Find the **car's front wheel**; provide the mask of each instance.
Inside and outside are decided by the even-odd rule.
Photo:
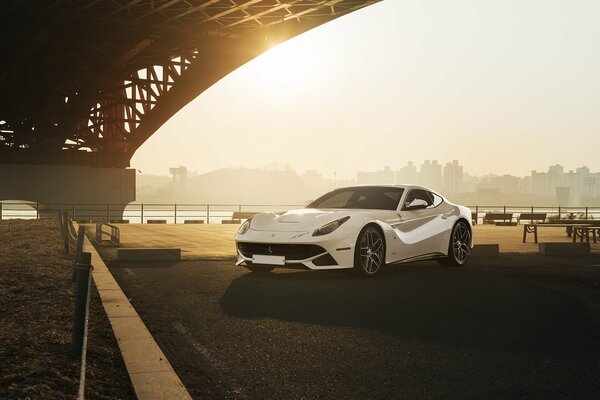
[[[357,240],[355,252],[355,259],[353,272],[360,276],[374,276],[385,264],[385,241],[382,232],[374,226],[368,225],[360,232]]]
[[[461,220],[456,223],[453,228],[450,239],[448,251],[448,256],[438,260],[438,264],[445,266],[461,266],[466,264],[470,255],[471,245],[471,233],[469,228],[465,222]]]

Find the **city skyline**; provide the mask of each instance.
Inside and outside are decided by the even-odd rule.
[[[485,202],[492,202],[500,196],[510,199],[517,197],[524,201],[524,197],[556,203],[565,206],[577,206],[600,203],[600,171],[593,171],[584,166],[569,171],[559,164],[550,165],[543,171],[532,170],[528,175],[520,177],[509,174],[497,174],[475,175],[465,171],[463,165],[457,160],[441,163],[436,160],[424,160],[420,163],[409,161],[400,168],[383,167],[372,171],[356,171],[354,178],[341,178],[324,175],[316,170],[297,171],[287,166],[272,165],[262,169],[236,168],[225,168],[199,174],[195,171],[188,171],[185,165],[170,169],[172,176],[172,181],[165,175],[158,177],[167,193],[171,188],[177,190],[169,195],[183,194],[189,200],[195,201],[204,194],[223,191],[217,185],[236,188],[243,184],[261,191],[273,189],[267,187],[277,179],[276,190],[259,197],[262,201],[271,201],[273,197],[280,198],[280,192],[295,192],[294,199],[304,200],[339,187],[361,184],[418,184],[452,197],[465,197],[472,201],[483,198]],[[153,176],[141,175],[138,186],[148,188],[148,183],[152,182]],[[149,186],[154,186],[150,193],[160,186],[156,180]],[[226,196],[236,201],[235,192]],[[190,185],[185,183],[190,177]],[[143,192],[143,197],[149,193]]]
[[[157,176],[173,176],[169,170],[184,167],[187,173],[191,175],[199,175],[212,172],[222,169],[247,169],[281,171],[291,170],[301,175],[310,171],[316,171],[326,179],[334,179],[349,180],[356,179],[358,173],[371,173],[381,171],[377,169],[369,170],[356,170],[350,173],[349,176],[342,175],[334,171],[330,173],[319,171],[313,168],[303,169],[297,168],[290,164],[268,163],[254,167],[243,165],[231,165],[204,171],[193,169],[181,163],[175,163],[167,168],[163,171],[156,174],[138,169],[138,173]],[[436,164],[443,169],[449,164],[457,164],[462,168],[464,175],[475,177],[498,176],[514,176],[520,178],[531,176],[532,172],[542,172],[556,166],[562,167],[563,171],[569,172],[584,168],[593,173],[600,173],[600,167],[597,172],[587,165],[578,165],[571,167],[567,167],[561,161],[549,164],[538,169],[533,168],[528,170],[528,174],[521,174],[517,175],[508,173],[505,171],[491,171],[481,174],[473,173],[465,168],[462,160],[453,159],[447,160],[438,160],[430,158],[426,158],[421,160],[408,160],[401,164],[397,164],[394,166],[383,164],[378,168],[383,168],[384,171],[387,166],[392,171],[402,171],[406,166],[414,167],[418,173],[420,167],[428,162],[434,165]]]

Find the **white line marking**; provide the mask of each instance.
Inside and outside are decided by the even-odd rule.
[[[240,384],[232,375],[224,363],[220,362],[217,358],[212,355],[210,351],[199,343],[190,332],[182,323],[177,321],[173,323],[173,326],[177,332],[183,336],[188,342],[204,359],[214,371],[220,381],[226,383],[228,387],[228,392],[234,395],[235,398],[246,400],[250,400],[250,398],[247,394],[243,392]]]

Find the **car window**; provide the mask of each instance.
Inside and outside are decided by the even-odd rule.
[[[332,195],[326,198],[324,196],[317,200],[312,204],[319,202],[318,208],[346,208],[350,198],[355,194],[351,191],[338,191],[337,193],[331,192]],[[318,207],[311,207],[309,204],[309,208],[316,208]],[[322,201],[318,201],[322,199]]]
[[[443,202],[443,198],[440,196],[434,193],[430,192],[430,196],[431,195],[433,200],[433,204],[427,208],[434,208],[441,204]]]
[[[431,193],[427,191],[420,189],[414,189],[409,192],[405,201],[407,204],[412,202],[416,199],[424,200],[427,204],[428,208],[432,206],[434,203],[433,197]]]
[[[389,187],[354,187],[350,188],[339,189],[326,194],[313,202],[306,208],[337,208],[360,209],[396,210],[404,190],[403,188]]]

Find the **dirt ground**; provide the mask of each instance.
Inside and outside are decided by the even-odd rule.
[[[75,287],[71,280],[72,255],[64,256],[58,219],[38,220],[5,220],[0,222],[0,399],[53,399],[76,398],[79,384],[80,359],[71,355],[70,350]],[[88,342],[86,386],[85,396],[89,399],[131,399],[135,397],[127,372],[111,328],[94,286],[91,297]]]

